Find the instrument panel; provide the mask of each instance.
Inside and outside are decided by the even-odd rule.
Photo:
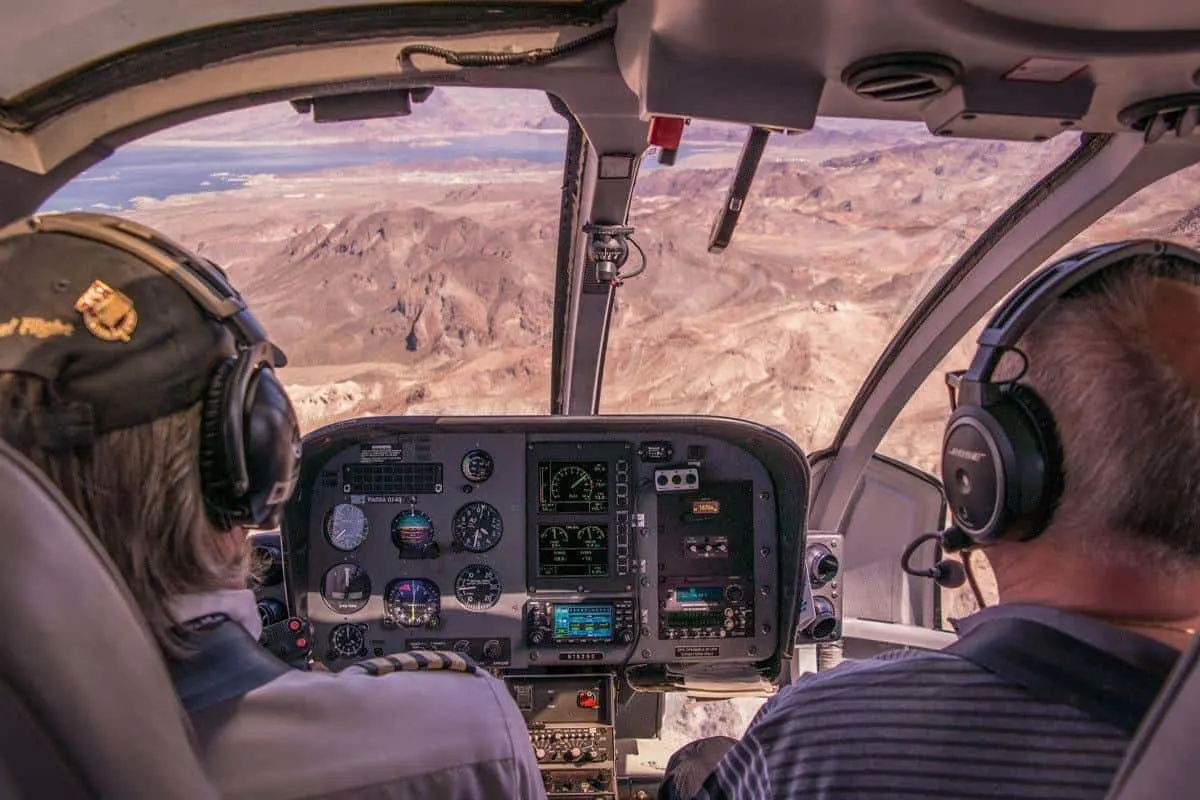
[[[331,426],[306,436],[301,488],[289,505],[284,538],[289,604],[314,625],[314,657],[335,670],[362,658],[415,649],[454,649],[492,668],[596,667],[707,662],[768,662],[779,657],[795,602],[795,557],[802,545],[808,467],[796,446],[772,430],[740,421],[689,417],[514,418],[369,418]]]

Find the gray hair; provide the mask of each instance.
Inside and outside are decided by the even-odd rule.
[[[1047,533],[1075,538],[1093,557],[1116,566],[1148,566],[1173,574],[1200,564],[1200,335],[1200,290],[1194,285],[1196,270],[1148,256],[1108,268],[1079,291],[1062,298],[1023,336],[1019,348],[1028,358],[1027,370],[1020,382],[1034,389],[1054,414],[1063,450],[1064,488]]]
[[[165,655],[172,658],[185,658],[191,651],[169,610],[170,599],[182,594],[246,585],[249,578],[249,543],[237,533],[219,534],[207,519],[202,496],[199,457],[201,405],[139,426],[117,430],[100,436],[89,446],[67,451],[46,451],[19,434],[32,428],[34,413],[53,402],[52,389],[41,379],[17,373],[0,373],[0,406],[3,410],[3,435],[54,482],[90,526],[122,574]],[[238,540],[221,547],[217,536],[234,535]]]

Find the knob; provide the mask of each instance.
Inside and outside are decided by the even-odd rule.
[[[543,747],[539,747],[535,749],[535,757],[538,762],[545,760],[547,755],[547,751]]]
[[[633,641],[634,637],[633,631],[628,628],[623,628],[618,631],[618,641],[623,644],[629,644]]]
[[[529,638],[530,643],[535,646],[540,645],[545,641],[545,633],[540,630],[535,630],[530,633]]]
[[[582,750],[578,747],[573,747],[567,752],[565,757],[567,761],[578,761],[582,756]]]
[[[744,598],[744,590],[739,585],[731,585],[726,588],[725,595],[730,602],[738,602]]]
[[[485,659],[492,660],[496,660],[501,658],[503,654],[503,649],[499,641],[495,640],[489,640],[484,644],[483,653]]]
[[[590,748],[586,753],[586,758],[588,761],[597,762],[602,760],[601,754],[599,750],[595,748]]]

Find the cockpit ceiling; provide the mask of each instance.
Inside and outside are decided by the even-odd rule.
[[[217,0],[205,3],[159,0],[46,0],[40,3],[13,3],[0,16],[0,161],[42,174],[98,141],[112,146],[155,129],[235,106],[290,98],[288,94],[447,84],[542,89],[597,106],[580,112],[598,118],[668,115],[804,130],[819,116],[915,121],[944,136],[1042,141],[1065,131],[1120,132],[1147,125],[1146,112],[1124,113],[1145,100],[1182,95],[1183,108],[1199,106],[1200,52],[1200,5],[1169,0],[812,0],[563,0],[359,3],[333,0]],[[562,59],[536,66],[460,69],[432,56],[396,59],[404,43],[429,42],[458,49],[511,52],[559,45],[617,24],[612,45],[605,40]],[[1195,127],[1195,109],[1180,127],[1189,132]]]
[[[169,55],[167,50],[180,44],[172,38],[207,31],[215,34],[208,54],[215,60],[243,54],[229,51],[230,41],[241,27],[258,26],[260,47],[301,43],[305,39],[317,39],[323,23],[333,29],[350,18],[353,11],[367,23],[359,30],[361,38],[370,38],[369,29],[375,27],[375,36],[385,36],[399,25],[415,28],[434,24],[449,25],[449,31],[463,33],[475,22],[493,29],[518,22],[552,24],[572,19],[595,19],[613,0],[518,0],[512,3],[501,0],[394,0],[385,3],[356,0],[126,0],[46,0],[42,2],[6,2],[0,14],[0,99],[12,100],[83,69],[98,69],[119,54],[143,49],[148,63]],[[285,27],[289,17],[298,19],[303,14],[308,30],[289,33],[294,41],[275,42],[270,34]]]
[[[903,0],[743,1],[734,3],[705,0],[631,0],[621,8],[617,42],[623,76],[639,94],[644,113],[689,116],[799,129],[809,128],[817,115],[921,121],[942,135],[1022,139],[1045,139],[1064,129],[1113,132],[1130,130],[1118,120],[1121,110],[1146,99],[1200,91],[1200,5],[1167,0],[1130,3],[1125,0]],[[877,96],[909,85],[918,89],[922,77],[942,92],[892,103]],[[872,65],[863,60],[901,55],[894,64]],[[867,91],[857,95],[847,84],[859,81]]]

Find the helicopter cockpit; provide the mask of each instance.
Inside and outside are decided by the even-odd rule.
[[[899,563],[906,544],[947,524],[947,503],[930,454],[940,446],[944,370],[969,354],[981,320],[1024,278],[1064,248],[1125,232],[1200,242],[1188,170],[1200,160],[1200,10],[1169,2],[815,2],[688,0],[539,0],[364,3],[296,0],[203,4],[118,0],[97,4],[52,2],[0,12],[0,228],[36,211],[108,211],[192,227],[181,237],[247,280],[246,297],[274,304],[264,317],[285,348],[296,339],[289,389],[314,398],[298,484],[280,529],[251,535],[263,578],[255,588],[265,647],[299,668],[339,671],[366,660],[429,650],[458,654],[503,679],[524,718],[549,797],[652,798],[657,791],[682,703],[760,702],[800,676],[895,648],[940,649],[956,640],[947,619],[986,602],[986,566],[949,581],[936,548]],[[511,91],[545,99],[544,118],[523,125],[521,136],[555,137],[554,163],[531,166],[514,143],[493,183],[411,178],[447,147],[440,115],[422,132],[421,151],[396,170],[366,160],[314,163],[316,177],[243,179],[205,169],[188,189],[219,197],[212,181],[244,184],[263,216],[238,227],[244,249],[229,243],[236,224],[189,200],[139,203],[148,183],[109,198],[88,188],[144,179],[146,164],[120,160],[149,138],[272,106],[311,130],[354,132],[345,149],[440,112],[448,101],[494,140],[507,136],[499,114],[459,93]],[[249,174],[264,115],[219,145]],[[473,233],[468,204],[507,209],[505,220]],[[540,168],[542,199],[514,201],[504,193]],[[334,218],[331,199],[370,194],[355,218]],[[513,249],[531,241],[550,264],[514,264]],[[326,351],[359,364],[328,381]],[[1171,200],[1151,208],[1142,189],[1167,186]],[[409,191],[402,216],[390,216],[384,197]],[[462,369],[461,353],[496,362],[478,373]],[[456,150],[447,172],[478,167]],[[836,371],[857,358],[865,368],[847,380]],[[273,258],[288,268],[250,272]]]

